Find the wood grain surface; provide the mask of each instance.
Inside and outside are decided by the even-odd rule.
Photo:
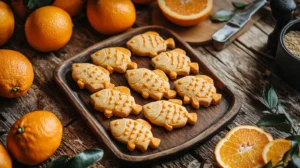
[[[104,158],[99,162],[91,167],[95,168],[142,167],[165,168],[199,168],[202,161],[208,163],[205,167],[217,167],[214,157],[213,151],[216,144],[230,129],[238,125],[252,125],[256,123],[263,114],[262,111],[268,109],[263,105],[262,93],[263,87],[271,81],[279,96],[280,102],[286,107],[286,111],[291,115],[295,122],[299,123],[300,117],[298,113],[300,110],[300,92],[294,89],[276,76],[273,72],[273,60],[268,58],[269,52],[266,48],[267,36],[272,30],[275,23],[270,13],[267,13],[226,49],[220,52],[216,52],[210,45],[202,47],[193,47],[194,51],[201,56],[203,62],[211,68],[214,72],[225,84],[229,86],[241,97],[243,105],[240,112],[233,122],[227,126],[222,128],[217,134],[191,149],[175,156],[165,158],[164,160],[149,163],[146,165],[124,163],[116,158],[105,146],[103,142],[99,142],[72,105],[58,88],[53,79],[53,72],[56,66],[65,60],[75,55],[85,49],[107,38],[107,37],[96,33],[89,25],[86,18],[74,20],[73,34],[69,43],[62,49],[56,52],[44,53],[37,52],[29,46],[24,35],[24,21],[17,20],[15,33],[9,42],[0,48],[13,49],[19,51],[28,57],[33,64],[35,75],[34,85],[24,97],[13,99],[0,98],[0,131],[8,131],[14,122],[23,115],[31,111],[39,109],[53,111],[60,119],[64,126],[64,132],[62,144],[56,153],[48,160],[43,164],[32,167],[18,164],[14,161],[14,167],[19,168],[30,168],[43,167],[53,159],[60,155],[74,155],[85,149],[94,147],[103,148],[105,152]],[[148,25],[151,21],[149,13],[149,7],[145,6],[137,6],[137,16],[136,25]],[[277,132],[276,130],[266,128],[275,138],[285,138],[287,134]],[[6,134],[0,138],[0,142],[5,145],[6,143]]]
[[[201,57],[195,53],[191,47],[177,35],[173,32],[163,27],[151,26],[134,29],[131,31],[96,44],[80,53],[72,58],[65,61],[55,70],[54,77],[58,84],[87,123],[99,139],[105,143],[110,150],[119,158],[126,161],[135,162],[148,161],[172,155],[182,150],[186,150],[197,143],[199,143],[209,136],[216,132],[218,129],[226,124],[236,115],[239,110],[241,105],[238,97],[201,61]],[[189,125],[181,129],[176,129],[169,132],[161,127],[153,126],[152,130],[153,136],[161,139],[161,143],[158,149],[152,150],[150,149],[143,153],[136,150],[132,152],[128,151],[125,145],[118,142],[112,137],[109,130],[109,122],[118,118],[114,117],[108,119],[101,113],[94,110],[90,102],[90,95],[92,94],[85,90],[80,90],[76,83],[72,78],[71,68],[73,63],[91,63],[91,55],[97,51],[104,48],[117,46],[126,47],[126,44],[132,37],[150,31],[158,32],[164,39],[174,38],[176,46],[186,51],[192,62],[198,62],[200,69],[200,73],[212,77],[218,90],[218,93],[221,93],[223,98],[218,105],[196,110],[189,105],[185,105],[188,111],[197,113],[198,119],[197,123],[193,126]],[[131,60],[138,64],[138,68],[142,68],[153,69],[150,58],[133,55]],[[130,88],[124,74],[114,73],[111,76],[111,82],[117,86],[125,86]],[[144,105],[154,101],[150,99],[145,99],[138,93],[131,89],[131,95],[134,97],[137,104]],[[137,116],[130,115],[129,117],[133,119],[141,118],[146,120],[142,113]],[[172,85],[175,80],[170,82],[172,90],[174,89]]]

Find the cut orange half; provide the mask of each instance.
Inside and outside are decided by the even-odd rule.
[[[182,26],[191,26],[196,25],[200,22],[206,19],[210,14],[213,8],[213,0],[158,0],[158,4],[160,8],[164,15],[167,19],[175,24]]]
[[[272,135],[266,132],[262,129],[254,126],[238,126],[229,131],[224,139],[220,140],[215,149],[215,154],[216,160],[220,167],[227,168],[250,168],[257,167],[265,164],[263,159],[262,154],[264,148],[269,142],[273,140]]]
[[[268,163],[271,159],[273,166],[277,164],[282,159],[284,155],[291,147],[291,141],[283,139],[279,139],[272,141],[268,143],[265,147],[263,151],[263,158],[265,163]]]

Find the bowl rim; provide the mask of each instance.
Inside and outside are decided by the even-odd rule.
[[[287,30],[291,27],[298,23],[300,24],[300,19],[295,19],[297,20],[294,20],[290,22],[285,26],[281,32],[280,37],[280,44],[285,51],[286,52],[295,59],[299,61],[300,61],[300,57],[298,56],[296,56],[288,50],[286,46],[285,47],[284,37],[287,33]]]

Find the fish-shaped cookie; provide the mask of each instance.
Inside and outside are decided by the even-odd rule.
[[[126,87],[122,86],[118,86],[118,87],[108,89],[104,89],[91,95],[91,102],[94,107],[97,111],[104,112],[105,117],[109,118],[112,116],[122,117],[126,117],[131,113],[135,114],[136,115],[140,113],[142,109],[141,105],[136,104],[134,99],[130,94],[130,89]]]
[[[187,56],[185,51],[181,49],[177,48],[173,50],[160,53],[159,55],[153,58],[151,63],[152,65],[155,69],[159,69],[163,71],[170,76],[171,79],[176,79],[178,75],[182,76],[186,76],[190,74],[190,71],[195,74],[198,73],[199,69],[198,63],[192,63],[189,57]]]
[[[109,128],[114,138],[118,140],[120,142],[126,144],[129,151],[133,151],[136,147],[137,148],[143,152],[147,150],[149,146],[154,149],[159,147],[160,143],[160,139],[153,137],[153,135],[151,131],[151,126],[147,121],[140,119],[134,120],[126,118],[122,119],[120,119],[114,120],[110,122]]]
[[[177,80],[174,83],[175,88],[178,93],[184,100],[184,104],[187,104],[191,103],[193,107],[197,109],[201,106],[207,107],[211,105],[211,104],[215,105],[221,101],[222,95],[217,93],[216,92],[216,88],[215,88],[213,80],[209,77],[205,75],[200,75],[196,76],[187,76]]]
[[[152,57],[157,56],[159,52],[166,51],[168,47],[169,48],[175,48],[175,43],[173,39],[171,38],[165,40],[156,32],[150,31],[145,33],[134,36],[133,38],[126,43],[127,47],[128,48],[135,54],[141,56],[148,56]]]
[[[78,86],[82,89],[87,89],[91,92],[93,93],[105,88],[111,88],[115,86],[110,82],[110,74],[105,68],[88,63],[74,63],[72,66],[72,78],[76,81]]]
[[[176,100],[172,99],[168,101],[163,100],[154,102],[144,105],[143,108],[144,116],[152,123],[156,125],[164,127],[169,131],[173,130],[173,128],[180,128],[184,127],[187,123],[194,125],[196,123],[197,119],[197,114],[195,113],[189,113],[186,108],[182,106],[182,101],[180,100]]]
[[[98,65],[104,67],[109,71],[112,73],[114,71],[119,72],[117,73],[122,73],[126,72],[127,69],[135,69],[137,68],[137,64],[136,63],[131,61],[130,56],[131,58],[131,54],[130,50],[127,49],[122,47],[112,47],[110,48],[105,48],[98,51],[91,55],[92,61],[95,65]]]
[[[163,98],[161,97],[166,97],[168,99],[174,98],[176,96],[176,92],[174,90],[170,90],[170,86],[168,78],[164,72],[160,70],[154,70],[152,71],[148,69],[144,68],[140,68],[138,69],[128,70],[125,75],[131,88],[138,92],[142,94],[142,95],[146,100],[149,96],[153,99],[156,100],[160,100]]]

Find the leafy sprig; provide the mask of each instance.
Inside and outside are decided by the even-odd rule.
[[[66,155],[59,156],[56,160],[52,161],[49,165],[46,166],[46,168],[86,168],[89,166],[102,159],[104,153],[102,149],[87,149],[72,158]]]
[[[273,166],[272,162],[270,161],[263,167],[266,168],[300,168],[299,146],[300,142],[300,138],[298,126],[296,125],[291,117],[285,110],[283,105],[279,103],[278,95],[272,86],[273,85],[267,85],[264,89],[263,94],[264,102],[268,110],[264,111],[264,116],[257,122],[256,126],[272,127],[278,130],[284,132],[289,133],[292,135],[286,138],[287,139],[291,141],[291,149],[286,152],[281,160]]]
[[[235,10],[231,10],[221,9],[217,11],[217,12],[212,15],[211,15],[210,19],[213,21],[220,22],[224,22],[228,21],[233,17],[236,12],[236,10],[243,9],[249,5],[249,4],[242,3],[240,2],[234,2],[236,1],[232,2],[232,4],[235,8]]]

